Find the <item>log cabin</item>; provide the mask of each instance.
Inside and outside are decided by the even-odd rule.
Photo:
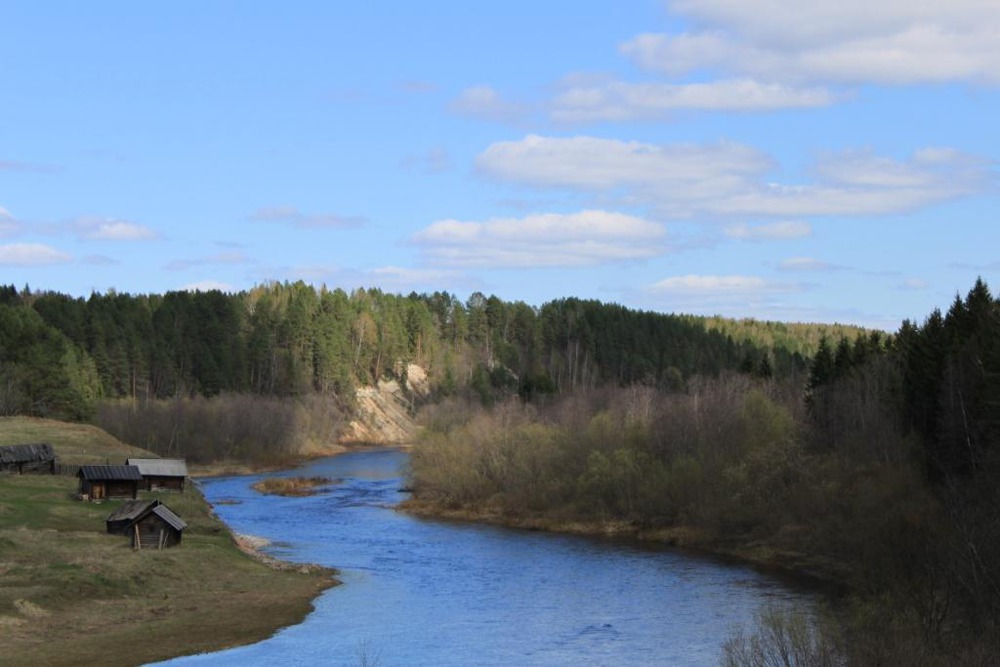
[[[101,501],[105,499],[124,498],[136,499],[142,477],[138,470],[135,466],[121,465],[83,465],[77,474],[80,482],[78,492],[80,499],[94,501]]]
[[[53,447],[47,443],[40,443],[36,444],[27,444],[0,446],[0,472],[22,474],[26,472],[34,472],[55,474],[57,469],[56,458]]]
[[[168,548],[180,544],[183,531],[188,525],[165,505],[158,500],[128,500],[106,518],[107,533],[129,535],[132,547],[135,550]]]
[[[128,458],[125,464],[136,466],[142,476],[141,488],[149,491],[170,490],[177,490],[183,492],[186,478],[188,474],[185,459]]]

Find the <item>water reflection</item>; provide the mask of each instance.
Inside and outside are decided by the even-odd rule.
[[[762,604],[809,605],[813,596],[748,568],[627,542],[416,519],[390,509],[402,499],[400,472],[408,456],[395,450],[375,450],[315,461],[305,468],[277,475],[337,478],[316,496],[296,498],[258,495],[249,486],[263,477],[238,477],[204,481],[201,486],[221,517],[235,530],[273,540],[272,555],[294,561],[318,563],[340,568],[345,585],[327,591],[316,601],[316,610],[303,622],[253,646],[170,661],[171,665],[357,665],[365,662],[392,665],[716,665],[722,641],[733,626],[746,622]]]

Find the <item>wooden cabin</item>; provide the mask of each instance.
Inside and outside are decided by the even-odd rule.
[[[186,478],[188,474],[185,459],[162,459],[140,458],[127,458],[126,465],[136,466],[142,476],[141,488],[151,491],[168,490],[175,490],[183,492]]]
[[[22,474],[27,472],[55,474],[57,469],[56,459],[53,447],[45,442],[36,444],[27,444],[0,446],[0,472],[4,472],[16,474]]]
[[[107,533],[129,535],[133,549],[160,549],[178,545],[181,541],[182,533],[188,524],[158,500],[128,500],[106,518]]]
[[[84,500],[99,501],[106,499],[135,499],[143,477],[135,466],[123,465],[83,465],[77,474],[80,482],[78,492],[79,497]]]

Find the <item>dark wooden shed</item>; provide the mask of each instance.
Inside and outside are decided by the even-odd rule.
[[[180,544],[183,531],[188,525],[165,505],[158,500],[129,500],[109,515],[106,522],[108,533],[129,535],[133,549],[162,549]]]
[[[45,443],[36,444],[27,444],[0,446],[0,471],[19,474],[27,472],[34,472],[56,474],[56,458],[52,445]]]
[[[138,470],[135,466],[121,465],[83,465],[77,474],[80,481],[78,493],[81,499],[95,501],[117,498],[136,498],[142,477]]]
[[[133,465],[138,468],[142,477],[142,488],[149,491],[170,490],[177,490],[183,492],[186,478],[188,474],[185,459],[162,459],[140,458],[128,458],[125,465]]]

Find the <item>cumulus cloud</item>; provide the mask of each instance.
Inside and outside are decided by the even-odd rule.
[[[564,90],[552,100],[550,113],[553,121],[570,123],[604,121],[656,120],[670,117],[674,112],[690,110],[757,112],[788,108],[811,108],[829,106],[841,97],[825,88],[817,87],[800,88],[778,83],[763,83],[747,78],[739,78],[699,83],[675,83],[657,82],[635,83],[615,81]]]
[[[799,221],[783,221],[773,223],[750,225],[743,223],[727,226],[724,233],[731,238],[752,241],[762,241],[792,239],[807,237],[812,234],[811,226],[807,223]]]
[[[359,227],[367,224],[368,220],[365,216],[347,216],[336,214],[307,214],[300,211],[295,206],[267,206],[258,209],[249,215],[249,219],[254,221],[284,224],[303,229],[323,229],[350,228]]]
[[[769,284],[762,278],[753,276],[735,275],[701,275],[689,274],[687,275],[670,277],[653,284],[648,288],[652,291],[663,293],[695,294],[718,293],[730,294],[736,292],[759,292],[768,288]]]
[[[494,143],[476,158],[477,171],[495,179],[539,187],[563,188],[603,196],[617,196],[625,204],[650,206],[663,215],[679,218],[731,217],[786,218],[827,215],[885,214],[902,212],[984,191],[995,181],[992,162],[948,148],[924,149],[904,160],[874,155],[863,150],[821,155],[812,169],[813,183],[780,183],[767,178],[777,166],[770,156],[750,146],[733,142],[662,145],[580,136],[565,139],[530,135],[521,140]]]
[[[40,244],[26,243],[22,244],[12,244],[0,245],[0,266],[43,266],[70,262],[73,258],[68,254],[46,245]]]
[[[464,89],[449,105],[449,110],[457,115],[502,123],[515,123],[523,119],[529,111],[525,105],[504,99],[494,88],[486,85],[480,85]]]
[[[764,3],[748,3],[737,0],[680,0],[670,3],[670,10],[688,19],[694,28],[681,34],[641,34],[623,44],[620,51],[647,70],[678,76],[697,71],[722,72],[768,82],[838,84],[909,84],[951,82],[1000,83],[1000,5],[979,0],[955,0],[945,3],[932,0],[887,0],[873,4],[864,0],[819,0],[805,4],[789,0],[774,0]]]
[[[154,239],[158,236],[156,232],[145,226],[125,220],[89,216],[85,216],[76,219],[70,223],[70,228],[80,238],[86,240],[99,240],[132,241]]]
[[[588,266],[653,257],[663,252],[662,245],[665,233],[661,225],[638,217],[600,210],[586,210],[572,214],[535,214],[520,218],[493,218],[483,222],[450,220],[437,221],[415,235],[412,240],[421,247],[428,258],[443,265],[462,267],[553,267]]]
[[[684,191],[689,196],[711,196],[712,192],[730,190],[736,185],[771,168],[772,162],[768,156],[748,146],[732,142],[721,142],[703,145],[691,144],[659,145],[582,136],[557,138],[529,135],[519,141],[496,142],[476,158],[476,167],[479,172],[498,179],[530,185],[564,187],[582,190],[609,190],[623,187],[644,190],[666,190],[679,195]]]

